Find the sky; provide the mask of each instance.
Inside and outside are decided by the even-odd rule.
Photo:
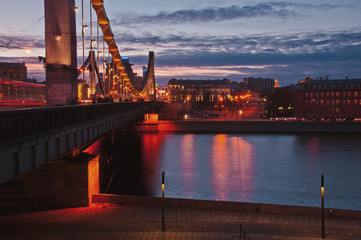
[[[276,73],[281,86],[295,84],[301,79],[308,76],[314,78],[327,76],[331,79],[354,78],[361,78],[361,0],[295,0],[273,1],[251,0],[163,0],[134,0],[130,1],[104,0],[106,10],[121,56],[128,56],[135,69],[140,75],[142,66],[147,64],[149,51],[155,51],[155,66],[156,82],[163,86],[172,78],[181,79],[228,79],[240,82],[245,77],[255,77],[274,78]],[[38,56],[45,56],[44,15],[44,0],[11,0],[3,4],[0,16],[0,61],[15,62],[26,62],[29,77],[42,81],[45,77],[43,66],[38,60]],[[81,0],[75,0],[79,9],[77,16],[78,48],[79,66],[82,61],[81,26]],[[89,15],[89,0],[84,0],[85,24],[90,25]],[[86,32],[86,45],[89,46],[90,28]],[[93,22],[97,18],[93,11]],[[96,34],[95,26],[92,34]],[[29,47],[31,52],[26,52]]]

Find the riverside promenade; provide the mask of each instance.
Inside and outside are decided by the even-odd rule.
[[[171,202],[166,202],[165,213],[165,232],[161,231],[162,208],[156,204],[160,199],[142,198],[131,199],[132,204],[126,204],[122,200],[118,201],[116,196],[102,196],[95,197],[94,203],[87,207],[83,207],[13,214],[0,216],[0,239],[8,239],[12,240],[21,239],[106,239],[242,239],[258,240],[262,239],[279,240],[312,240],[321,239],[321,217],[301,215],[299,209],[293,212],[297,214],[285,214],[281,207],[279,213],[273,213],[267,212],[267,205],[259,205],[260,209],[256,211],[224,210],[207,208],[215,204],[208,201],[195,200],[200,208],[187,207],[187,203],[182,203],[183,207],[173,207]],[[326,239],[361,239],[361,223],[358,210],[349,212],[356,212],[348,217],[327,216],[325,222]],[[142,206],[138,204],[145,199],[148,203]],[[110,202],[123,202],[119,204],[109,203]],[[240,234],[240,224],[242,224],[242,231]],[[293,208],[288,206],[288,211]],[[306,208],[300,207],[301,210]]]

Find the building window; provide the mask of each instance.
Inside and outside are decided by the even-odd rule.
[[[339,96],[340,95],[338,90],[336,93],[336,96]]]
[[[330,92],[328,90],[326,93],[327,97],[329,97],[330,96]]]
[[[331,94],[332,98],[333,97],[335,96],[335,92],[332,91]]]

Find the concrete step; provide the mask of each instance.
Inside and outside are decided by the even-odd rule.
[[[12,209],[21,208],[23,207],[24,195],[24,183],[21,181],[10,181],[0,185],[0,209]]]

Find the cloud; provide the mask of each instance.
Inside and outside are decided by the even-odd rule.
[[[188,60],[194,59],[193,63],[198,64],[195,60],[201,56],[209,56],[205,59],[209,62],[213,61],[217,62],[220,57],[224,62],[228,58],[240,58],[245,55],[248,60],[252,59],[256,56],[260,55],[273,57],[277,55],[290,56],[306,56],[311,54],[334,55],[341,58],[344,56],[355,57],[355,54],[361,50],[361,29],[352,29],[343,31],[326,31],[313,33],[305,32],[282,34],[270,34],[239,36],[199,36],[182,34],[176,35],[172,34],[168,35],[156,36],[146,33],[139,35],[126,34],[117,40],[128,48],[120,48],[120,52],[129,55],[127,49],[142,49],[147,48],[155,51],[157,56],[163,58],[177,62],[182,62],[182,58]],[[212,57],[214,54],[217,58]]]
[[[139,16],[131,18],[132,17],[123,18],[120,16],[120,20],[113,22],[116,24],[126,24],[157,23],[155,24],[164,23],[179,24],[187,22],[217,22],[224,21],[247,18],[265,17],[284,18],[288,18],[297,16],[301,14],[303,15],[301,10],[320,10],[327,11],[339,7],[338,5],[326,4],[317,5],[315,4],[308,4],[285,2],[265,2],[254,5],[242,6],[242,7],[235,5],[227,7],[208,8],[197,10],[192,9],[173,11],[175,12],[161,12],[156,15],[150,16]]]
[[[2,48],[13,49],[34,48],[45,48],[45,40],[43,36],[28,36],[24,35],[18,36],[14,35],[10,36],[7,36],[3,34],[0,34],[0,47]]]
[[[132,63],[141,66],[146,65],[148,60],[147,51],[151,50],[155,51],[155,58],[157,81],[165,83],[172,77],[187,78],[207,78],[211,79],[227,77],[232,80],[241,80],[245,76],[273,77],[276,72],[281,80],[294,83],[307,75],[316,76],[329,75],[333,78],[342,78],[347,75],[351,78],[360,77],[359,68],[361,64],[361,59],[359,54],[361,50],[361,29],[349,29],[340,31],[298,32],[284,34],[283,33],[244,35],[214,36],[193,35],[184,33],[155,35],[145,32],[134,34],[130,33],[124,34],[117,40],[121,56],[129,56]],[[24,61],[29,64],[28,69],[30,74],[40,79],[45,78],[41,63],[36,63],[38,58],[0,58],[0,61],[11,61],[20,62]],[[12,40],[20,45],[13,45],[13,53],[21,44],[29,43],[39,47],[43,46],[43,40],[37,37],[13,36]],[[77,47],[81,48],[81,41]],[[82,56],[78,55],[78,59],[82,59]],[[114,36],[120,36],[116,32]]]

